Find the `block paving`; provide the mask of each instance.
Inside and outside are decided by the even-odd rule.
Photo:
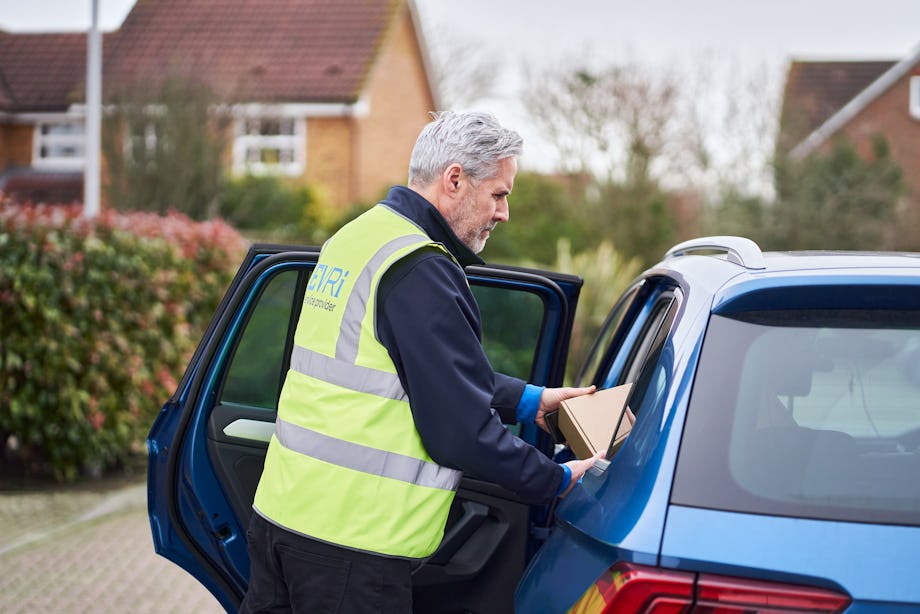
[[[0,613],[164,612],[210,614],[224,611],[215,598],[188,573],[154,552],[146,507],[146,485],[136,477],[134,483],[122,484],[115,489],[90,490],[62,489],[33,492],[0,491]]]

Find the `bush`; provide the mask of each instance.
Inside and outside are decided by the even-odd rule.
[[[584,244],[595,222],[587,217],[584,204],[573,198],[564,180],[531,173],[521,173],[516,178],[510,200],[510,214],[509,223],[500,225],[488,240],[482,255],[488,262],[514,262],[527,259],[545,267],[553,263],[556,256],[556,246],[558,238],[566,238],[579,244]]]
[[[844,140],[836,143],[830,152],[815,153],[800,161],[782,160],[777,164],[778,201],[771,209],[772,219],[766,233],[766,248],[788,250],[800,249],[875,250],[908,247],[900,240],[905,224],[897,218],[898,201],[903,192],[903,171],[891,155],[887,140],[876,136],[873,140],[873,154],[868,157],[861,156],[854,144]]]
[[[328,225],[324,204],[311,186],[292,183],[273,176],[256,176],[248,175],[234,180],[229,183],[221,196],[219,210],[219,215],[239,230],[273,230],[307,242],[312,242],[323,233]]]
[[[195,223],[181,214],[160,215],[148,213],[118,214],[109,210],[93,221],[82,217],[80,207],[0,206],[0,444],[32,474],[49,473],[62,480],[71,480],[87,469],[93,473],[115,466],[142,449],[143,441],[163,401],[174,391],[181,374],[247,247],[240,235],[224,222]]]

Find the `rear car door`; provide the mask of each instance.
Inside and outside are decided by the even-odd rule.
[[[148,506],[156,551],[190,572],[209,589],[226,609],[236,610],[247,586],[249,567],[245,536],[255,490],[274,423],[278,397],[290,357],[293,332],[300,314],[304,290],[319,254],[316,249],[256,245],[251,250],[212,320],[173,397],[165,404],[149,434]],[[530,507],[496,485],[465,475],[457,494],[440,549],[413,576],[417,611],[440,610],[447,604],[459,611],[504,612],[511,610],[513,590],[536,546],[534,527],[546,523],[546,510]],[[483,343],[496,370],[542,385],[561,385],[571,328],[581,281],[578,277],[509,267],[479,266],[466,269],[483,316]],[[551,456],[553,441],[533,425],[508,425],[523,438]]]

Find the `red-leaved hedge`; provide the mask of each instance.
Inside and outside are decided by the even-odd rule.
[[[96,472],[116,465],[142,449],[145,436],[162,403],[175,389],[179,377],[244,254],[248,244],[238,232],[222,221],[195,222],[181,214],[119,213],[106,210],[94,219],[83,218],[80,206],[16,206],[0,204],[0,446],[7,458],[22,461],[31,473],[49,473],[65,481],[89,470]]]

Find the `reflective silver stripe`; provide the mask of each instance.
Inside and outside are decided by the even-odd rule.
[[[391,255],[403,248],[418,242],[431,242],[428,237],[418,234],[400,236],[386,243],[373,255],[360,273],[346,304],[336,348],[336,357],[350,363],[355,363],[361,331],[361,323],[365,316],[370,294],[372,281],[383,264]]]
[[[280,444],[290,450],[334,465],[370,474],[397,480],[420,486],[452,491],[457,489],[462,473],[436,464],[396,453],[388,452],[335,438],[279,419],[276,423],[275,434]]]
[[[290,368],[299,373],[351,390],[370,394],[399,401],[407,401],[408,399],[397,374],[369,368],[344,362],[295,344],[292,351]]]

